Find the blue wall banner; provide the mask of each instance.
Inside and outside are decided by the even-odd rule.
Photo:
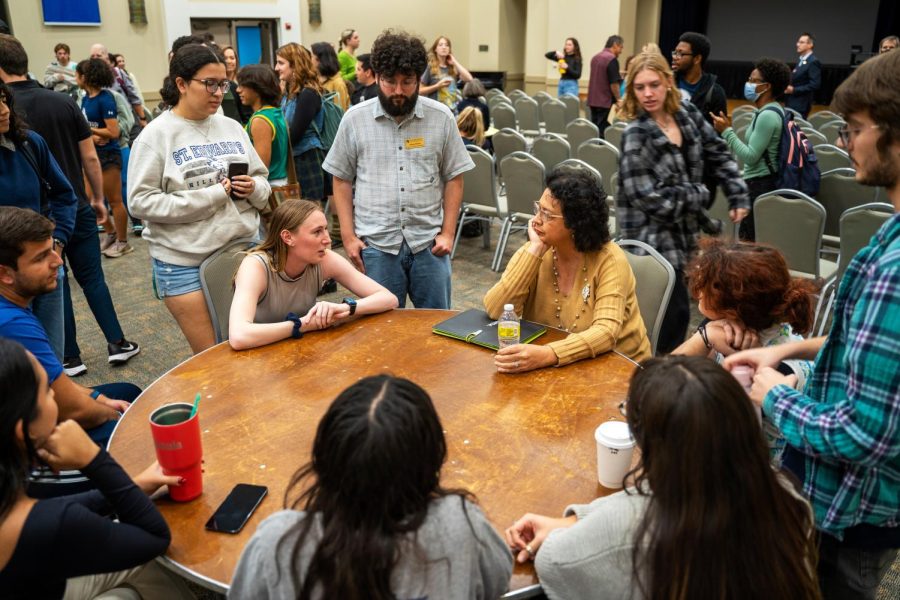
[[[42,0],[44,25],[91,26],[99,26],[101,23],[99,5],[99,0]]]

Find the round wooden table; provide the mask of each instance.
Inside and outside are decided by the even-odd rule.
[[[486,514],[500,532],[527,511],[560,516],[566,504],[587,502],[612,491],[597,484],[594,430],[602,421],[623,418],[617,407],[624,400],[634,364],[613,353],[560,368],[549,368],[523,374],[501,375],[495,370],[492,351],[431,333],[432,326],[456,313],[433,310],[393,310],[335,328],[239,353],[223,343],[187,360],[159,378],[137,400],[120,421],[109,444],[110,453],[133,476],[156,458],[148,424],[151,411],[170,402],[192,402],[197,391],[203,395],[199,410],[205,463],[203,495],[191,502],[177,503],[165,497],[157,502],[173,533],[166,561],[175,571],[215,591],[226,590],[244,545],[264,518],[282,508],[285,488],[295,470],[308,461],[318,421],[340,391],[365,376],[386,372],[415,381],[430,393],[447,434],[448,458],[442,473],[442,485],[466,488],[475,494]],[[204,523],[237,483],[266,485],[270,492],[242,531],[235,535],[207,532]],[[538,590],[532,565],[516,565],[510,587],[516,597],[525,597]],[[550,330],[535,343],[544,343],[564,337],[564,332]]]

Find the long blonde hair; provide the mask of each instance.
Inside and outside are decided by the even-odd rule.
[[[319,81],[319,74],[313,63],[310,51],[302,45],[292,42],[279,47],[275,54],[287,61],[291,67],[292,73],[289,80],[285,82],[284,93],[287,99],[292,99],[298,95],[303,88],[310,88],[322,95],[323,89]]]
[[[636,56],[630,66],[626,84],[625,97],[619,117],[629,121],[634,119],[644,112],[634,90],[634,80],[641,71],[650,70],[659,74],[667,88],[666,98],[664,104],[664,110],[673,115],[678,111],[681,103],[681,95],[674,82],[673,74],[669,65],[660,53],[654,51],[650,52],[643,52]]]
[[[475,107],[469,106],[460,113],[457,119],[457,126],[460,133],[464,137],[472,139],[477,146],[482,146],[485,137],[484,132],[483,116],[481,110]]]
[[[257,254],[269,257],[268,263],[274,272],[284,272],[289,248],[281,237],[281,232],[286,230],[293,233],[299,227],[316,211],[323,212],[321,206],[317,203],[309,200],[297,199],[288,199],[276,208],[271,217],[266,236],[262,243],[248,251],[248,254]]]
[[[431,74],[436,77],[440,75],[440,60],[436,53],[437,46],[441,40],[445,40],[450,50],[450,54],[452,54],[452,42],[445,36],[439,36],[434,42],[428,52],[428,63]],[[455,79],[458,78],[458,74],[455,64],[447,64],[447,75]]]

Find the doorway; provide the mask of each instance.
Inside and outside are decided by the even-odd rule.
[[[191,18],[191,34],[203,37],[210,37],[219,47],[232,46],[236,50],[239,67],[250,64],[274,64],[276,50],[278,42],[276,38],[277,26],[276,20],[272,19],[251,20],[245,19],[221,19]]]

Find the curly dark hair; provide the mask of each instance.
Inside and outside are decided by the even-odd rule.
[[[114,79],[113,73],[109,65],[101,59],[97,58],[81,60],[76,67],[76,71],[82,78],[85,85],[100,90],[112,86]]]
[[[420,76],[425,70],[428,64],[426,51],[423,39],[405,32],[388,29],[382,32],[374,42],[371,53],[371,61],[374,72],[380,77],[391,77],[397,74]]]
[[[10,137],[16,145],[21,145],[26,141],[28,128],[21,114],[16,113],[15,102],[12,92],[4,82],[0,81],[0,102],[5,103],[10,112],[9,119],[9,131],[6,135]]]
[[[772,86],[772,92],[773,96],[776,101],[783,101],[785,96],[785,90],[790,83],[791,77],[791,70],[783,61],[772,58],[761,58],[754,64],[754,68],[759,71],[764,81]]]
[[[696,32],[684,32],[677,41],[686,43],[690,46],[693,53],[701,57],[701,67],[705,66],[707,60],[710,54],[711,48],[711,42],[707,36]]]
[[[572,231],[575,248],[580,252],[588,252],[598,250],[611,239],[608,222],[609,210],[606,200],[607,196],[600,181],[588,169],[565,165],[554,168],[547,177],[546,186],[555,200],[559,203],[566,227]]]

